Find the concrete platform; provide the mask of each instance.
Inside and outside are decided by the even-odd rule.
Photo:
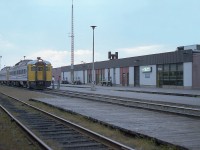
[[[65,85],[61,85],[60,90],[64,90],[77,91],[88,93],[92,93],[116,96],[123,97],[132,98],[144,100],[154,101],[167,102],[181,104],[189,105],[193,105],[197,107],[200,107],[200,90],[194,90],[178,89],[174,89],[154,88],[148,88],[128,87],[114,87],[100,86],[96,86],[96,91],[91,91],[91,89],[89,85],[75,85],[63,84]],[[185,96],[181,96],[169,95],[167,93],[182,94]],[[145,93],[145,91],[149,92],[153,92],[153,94],[151,93]],[[189,95],[193,95],[197,97],[186,96]],[[154,92],[157,92],[157,94],[154,94]],[[164,93],[166,94],[161,94]]]
[[[171,143],[185,147],[192,150],[199,150],[200,146],[200,119],[184,117],[171,114],[168,114],[139,109],[120,106],[111,104],[96,102],[74,98],[55,97],[50,99],[44,98],[36,99],[40,101],[68,110],[102,121],[115,126],[143,134]],[[109,94],[113,94],[116,96],[144,98],[161,100],[165,100],[182,103],[188,103],[196,105],[200,105],[200,98],[195,98],[179,96],[173,96],[154,94],[149,94],[130,92],[121,92],[114,90],[118,87],[97,87],[97,91],[91,91],[89,86],[73,87],[67,87],[61,86],[61,90],[69,90],[85,92],[90,93]]]

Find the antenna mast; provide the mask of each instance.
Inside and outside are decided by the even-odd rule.
[[[73,20],[74,22],[73,9],[73,0],[72,1],[72,9],[71,24],[71,80],[73,84],[74,82],[74,24]]]

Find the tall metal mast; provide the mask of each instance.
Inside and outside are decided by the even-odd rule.
[[[73,9],[73,0],[72,1],[72,9],[71,24],[71,82],[74,83],[74,23],[73,20],[74,22]]]

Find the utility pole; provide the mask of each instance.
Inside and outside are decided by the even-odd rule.
[[[73,0],[72,1],[72,9],[71,24],[71,79],[72,85],[74,82],[74,24],[73,20],[74,22],[73,9]]]
[[[94,28],[95,30],[96,26],[91,26],[93,30],[93,61],[92,65],[93,63],[92,68],[92,81],[91,90],[94,91],[96,90],[95,85],[95,76],[94,63]]]

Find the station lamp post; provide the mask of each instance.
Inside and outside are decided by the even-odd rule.
[[[96,90],[95,85],[95,76],[94,63],[94,31],[95,27],[98,27],[96,26],[91,26],[93,30],[93,58],[92,71],[92,79],[91,90],[94,91]]]

